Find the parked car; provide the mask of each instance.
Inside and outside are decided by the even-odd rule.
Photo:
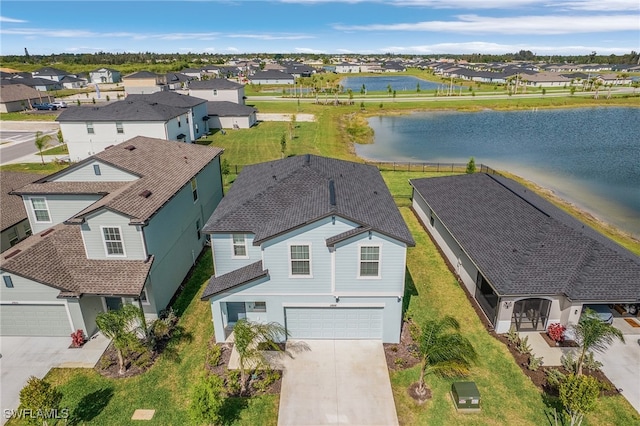
[[[34,109],[39,110],[56,110],[59,108],[55,105],[50,103],[37,103],[32,105]]]
[[[51,105],[55,105],[58,108],[67,108],[67,103],[63,101],[54,101],[56,102],[52,102]]]
[[[611,309],[607,305],[601,304],[589,304],[583,306],[582,313],[584,314],[588,308],[589,309],[595,312],[603,322],[610,324],[614,323],[613,322],[613,315]]]

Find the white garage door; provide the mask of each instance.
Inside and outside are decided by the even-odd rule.
[[[286,326],[290,338],[299,339],[382,339],[383,321],[382,308],[299,308],[286,308],[285,312],[286,320]]]
[[[11,335],[22,336],[70,336],[72,329],[64,305],[21,305],[0,305],[0,335],[11,336]]]

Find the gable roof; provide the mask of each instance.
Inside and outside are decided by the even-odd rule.
[[[418,195],[423,198],[499,295],[551,295],[564,294],[572,300],[609,302],[640,302],[640,258],[603,236],[514,181],[503,177],[478,173],[469,175],[416,179],[410,181]]]
[[[17,83],[11,79],[11,83],[6,85],[2,83],[2,90],[0,90],[0,103],[12,102],[25,100],[39,98],[42,96],[41,92],[33,88],[23,84]],[[47,96],[45,94],[45,99]]]
[[[145,260],[115,260],[87,259],[79,227],[61,224],[25,239],[3,254],[0,260],[0,269],[60,290],[60,297],[77,297],[84,294],[111,295],[137,297],[141,294],[153,261],[153,255]]]
[[[139,136],[107,149],[61,171],[39,180],[16,191],[17,194],[58,193],[67,193],[72,194],[85,193],[102,194],[102,198],[68,220],[67,223],[81,223],[87,215],[105,208],[129,217],[131,224],[144,224],[185,185],[216,157],[224,151],[220,148]],[[68,174],[71,169],[80,167],[95,159],[138,176],[139,179],[127,182],[87,182],[55,181],[56,177],[62,174]],[[150,191],[151,195],[147,197],[139,195],[145,191]]]
[[[247,78],[250,80],[259,80],[263,79],[268,80],[295,80],[294,76],[285,72],[274,70],[268,70],[264,71],[257,71],[252,75]]]
[[[12,191],[37,180],[43,176],[39,174],[5,171],[0,170],[0,203],[1,207],[0,222],[0,228],[2,231],[17,224],[23,220],[27,219],[27,214],[22,197],[12,194]]]
[[[127,75],[122,78],[125,79],[151,79],[151,78],[155,79],[159,77],[161,75],[148,71],[139,71]]]
[[[44,67],[32,72],[33,76],[40,75],[54,76],[58,76],[75,75],[73,74],[63,70],[52,67]]]
[[[298,227],[331,215],[337,215],[412,246],[414,241],[388,189],[376,167],[368,165],[307,154],[244,167],[228,193],[223,199],[202,230],[206,232],[250,232],[255,234],[254,244],[258,245],[263,241]]]

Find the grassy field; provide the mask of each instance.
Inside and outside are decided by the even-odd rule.
[[[60,144],[58,145],[43,151],[42,154],[45,155],[57,155],[61,156],[64,155],[68,155],[68,148],[66,144]]]
[[[198,298],[212,273],[212,261],[210,248],[205,250],[174,307],[181,316],[178,325],[186,331],[184,338],[171,340],[170,351],[166,351],[149,371],[139,376],[122,379],[105,378],[92,369],[52,369],[45,378],[60,389],[64,395],[61,405],[70,409],[71,416],[70,424],[116,425],[128,424],[135,409],[156,409],[153,420],[145,423],[152,425],[186,425],[192,423],[187,412],[191,387],[200,375],[204,375],[205,357],[209,342],[213,334],[210,305]],[[277,395],[264,395],[253,398],[235,398],[230,400],[224,414],[225,425],[276,425],[279,399]],[[19,425],[23,423],[13,420],[8,425]],[[174,352],[174,356],[167,355]]]

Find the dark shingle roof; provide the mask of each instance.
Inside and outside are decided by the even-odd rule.
[[[238,104],[233,102],[225,101],[209,101],[207,104],[207,114],[210,116],[218,116],[222,117],[229,116],[249,116],[257,111],[254,107],[243,105]]]
[[[37,70],[32,73],[34,76],[39,75],[58,76],[73,75],[73,73],[70,73],[66,71],[52,67],[44,67]]]
[[[222,90],[235,90],[243,87],[243,85],[226,79],[218,78],[220,79],[214,79],[195,81],[191,81],[189,84],[189,88],[193,90],[205,90],[209,89]]]
[[[205,300],[216,294],[220,293],[243,284],[246,284],[259,278],[268,276],[268,270],[263,270],[262,261],[259,261],[254,263],[227,273],[218,277],[212,277],[202,294],[201,299]]]
[[[102,208],[113,210],[131,218],[131,223],[144,223],[154,214],[199,172],[217,156],[221,154],[223,150],[219,148],[138,136],[94,155],[70,167],[77,167],[96,159],[141,177],[129,182],[105,182],[93,184],[88,182],[54,181],[59,174],[68,173],[69,169],[56,173],[23,188],[30,193],[109,193],[73,217],[68,221],[73,222],[81,221],[85,215]],[[151,195],[145,198],[139,195],[144,191],[150,191]],[[136,149],[126,149],[132,146]]]
[[[312,155],[302,155],[245,167],[237,178],[229,193],[225,196],[204,227],[205,232],[250,232],[255,234],[254,244],[259,244],[265,240],[300,226],[334,214],[413,246],[414,241],[379,171],[373,166]],[[330,187],[333,183],[334,192],[333,205]]]
[[[109,260],[87,259],[79,227],[60,224],[48,230],[30,237],[14,246],[0,258],[0,269],[30,279],[60,290],[62,296],[78,296],[84,294],[113,295],[136,297],[140,295],[153,261],[153,256],[146,260]]]
[[[261,79],[268,80],[295,80],[294,76],[285,72],[274,70],[268,70],[264,71],[259,71],[252,75],[247,78],[250,80],[263,80]]]
[[[27,173],[4,171],[0,171],[0,202],[1,208],[0,221],[1,225],[0,230],[4,230],[28,218],[27,213],[25,209],[23,200],[21,196],[11,194],[11,192],[20,188],[44,176],[32,173]]]
[[[189,112],[185,107],[172,106],[142,99],[139,100],[134,97],[131,101],[128,96],[127,99],[111,103],[107,105],[98,107],[74,106],[65,109],[57,118],[57,122],[67,122],[90,121],[96,122],[107,121],[166,121]]]
[[[162,91],[151,94],[131,94],[127,96],[126,100],[137,101],[144,101],[152,104],[154,103],[176,107],[189,108],[208,102],[204,99],[203,99],[170,91]]]
[[[411,184],[478,267],[500,295],[551,295],[564,294],[573,300],[608,302],[636,302],[640,296],[640,258],[578,221],[516,182],[502,177],[483,174],[411,180]]]
[[[3,103],[27,100],[28,99],[37,99],[42,96],[42,93],[35,89],[21,83],[17,80],[7,80],[12,83],[5,85],[4,83],[0,92],[0,103]],[[44,98],[46,99],[46,94]]]
[[[147,71],[139,71],[127,75],[122,78],[127,79],[146,79],[155,78],[159,77],[159,75],[155,73]]]

